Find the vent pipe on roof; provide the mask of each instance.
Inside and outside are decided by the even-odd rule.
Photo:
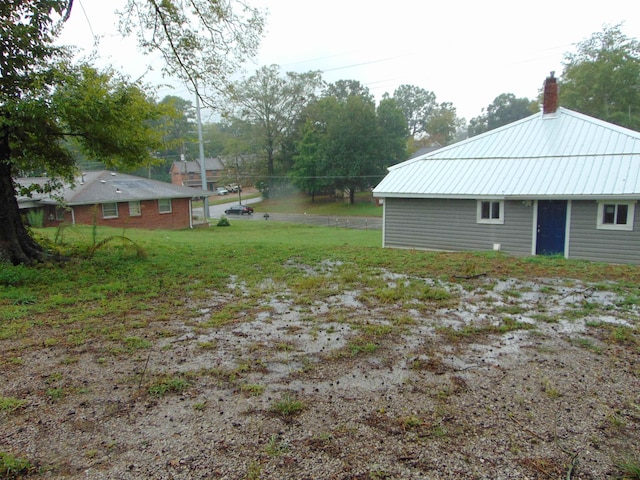
[[[543,106],[543,114],[548,114],[555,113],[558,108],[558,86],[556,78],[554,76],[554,72],[552,71],[549,77],[546,78],[544,83]]]

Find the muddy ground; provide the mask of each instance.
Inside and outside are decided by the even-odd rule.
[[[176,306],[169,319],[147,319],[143,327],[131,334],[130,349],[121,351],[107,341],[46,342],[53,332],[34,331],[31,348],[17,352],[9,340],[0,342],[3,368],[0,395],[24,400],[22,407],[0,413],[0,450],[31,461],[30,477],[100,479],[594,479],[622,478],[621,463],[640,460],[640,344],[638,340],[638,308],[603,285],[546,279],[526,281],[481,277],[446,282],[420,278],[432,288],[433,298],[397,301],[357,290],[321,298],[303,297],[276,286],[265,286],[263,299],[247,298],[247,307],[221,326],[211,324],[212,315],[232,300],[228,293],[211,291],[208,297]],[[407,277],[386,275],[390,288],[407,281]],[[241,282],[232,289],[242,296]],[[72,327],[62,336],[73,339]]]

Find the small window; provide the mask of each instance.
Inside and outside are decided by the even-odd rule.
[[[605,203],[603,202],[598,204],[598,216],[597,229],[619,230],[624,230],[629,231],[633,230],[635,203],[633,202]]]
[[[172,212],[172,208],[171,199],[159,199],[158,202],[159,209],[159,213],[163,214],[164,213],[170,213]]]
[[[477,222],[480,223],[503,224],[504,222],[503,212],[504,208],[504,202],[495,200],[477,201]]]
[[[139,201],[131,201],[133,202],[129,202],[129,215],[132,216],[141,216],[141,205]]]
[[[107,219],[108,218],[118,218],[118,207],[117,203],[104,203],[106,204],[102,204],[102,206],[103,218]]]
[[[64,221],[65,217],[65,208],[57,206],[55,210],[55,219],[58,221]]]

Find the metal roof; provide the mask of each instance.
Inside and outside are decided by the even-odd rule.
[[[171,198],[204,198],[212,193],[196,188],[179,186],[168,183],[131,175],[102,171],[91,171],[82,174],[75,179],[75,185],[66,185],[60,190],[47,197],[41,197],[41,203],[58,204],[57,197],[62,197],[68,206],[102,203],[152,200]],[[35,183],[43,183],[41,178],[21,178],[16,181],[24,186]]]
[[[494,197],[498,198],[519,197],[605,198],[610,197],[640,198],[640,133],[621,127],[561,107],[553,114],[538,113],[524,119],[390,167],[387,175],[373,191],[375,197],[440,198]]]

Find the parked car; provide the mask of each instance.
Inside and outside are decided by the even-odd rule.
[[[216,194],[219,195],[226,195],[230,192],[227,189],[223,188],[217,188],[216,190]]]
[[[234,205],[229,207],[229,208],[225,210],[225,214],[229,215],[230,214],[235,214],[242,215],[247,214],[251,215],[254,211],[255,210],[251,207],[246,205]]]
[[[225,187],[229,192],[233,193],[242,192],[242,187],[236,184],[230,184],[225,186]]]

